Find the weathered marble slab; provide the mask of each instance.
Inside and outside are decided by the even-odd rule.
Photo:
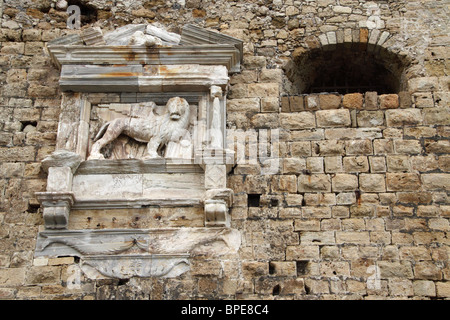
[[[74,207],[84,202],[94,202],[94,201],[107,207],[109,203],[120,202],[124,203],[138,201],[150,201],[155,206],[160,199],[162,205],[165,200],[188,200],[188,202],[195,200],[199,201],[203,196],[205,191],[204,186],[204,178],[203,174],[189,173],[178,174],[172,173],[162,173],[154,174],[148,173],[146,174],[107,174],[85,175],[75,175],[73,179],[73,191],[76,201]]]
[[[203,173],[204,171],[198,164],[194,164],[193,161],[188,163],[180,163],[175,159],[159,158],[161,159],[136,160],[138,159],[100,160],[91,160],[82,162],[79,166],[77,172],[78,175],[86,175],[107,174],[112,172],[116,173],[127,174],[150,173]]]
[[[68,64],[61,67],[60,86],[63,91],[90,92],[151,92],[155,93],[166,92],[203,91],[213,85],[225,87],[229,80],[227,69],[223,66],[207,66],[196,64],[181,65],[177,64],[173,65],[146,66],[138,65],[124,65],[104,66],[84,64],[82,65],[74,65]]]
[[[240,68],[241,52],[232,44],[211,44],[209,45],[164,46],[149,47],[128,45],[126,46],[117,46],[99,45],[90,47],[78,45],[70,46],[58,45],[48,46],[49,51],[54,60],[59,66],[73,64],[84,65],[88,64],[97,65],[114,65],[118,64],[137,65],[173,65],[188,64],[211,65],[216,66],[221,65],[226,67],[229,72],[239,72]]]
[[[115,255],[119,254],[124,255],[128,252],[134,255],[138,251],[142,253],[153,254],[187,254],[191,256],[200,255],[223,255],[236,253],[241,243],[241,236],[238,230],[227,228],[178,228],[156,229],[117,229],[95,230],[50,230],[38,233],[35,256],[52,256],[75,255],[80,256]]]
[[[176,277],[188,271],[190,267],[188,259],[188,255],[130,255],[122,256],[118,255],[113,257],[100,255],[102,256],[98,256],[86,257],[81,260],[81,268],[88,278],[93,279],[103,278],[97,274],[97,272],[104,276],[111,278],[126,279],[133,277],[152,277],[169,278]],[[91,268],[95,269],[94,273]]]

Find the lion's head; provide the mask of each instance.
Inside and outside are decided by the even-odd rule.
[[[171,121],[178,121],[183,118],[184,119],[188,119],[189,117],[189,105],[187,101],[183,98],[178,97],[174,97],[174,98],[169,99],[166,105],[168,110],[169,116]]]

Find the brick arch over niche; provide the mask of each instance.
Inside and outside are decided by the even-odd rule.
[[[382,32],[378,30],[358,29],[345,29],[325,33],[317,37],[313,36],[306,39],[304,45],[308,48],[298,47],[292,54],[292,59],[285,69],[287,77],[292,83],[293,93],[303,93],[337,92],[342,94],[373,91],[383,94],[398,93],[407,89],[407,73],[408,67],[411,63],[411,59],[403,54],[395,52],[388,48],[388,44],[394,40],[392,35],[388,32]]]

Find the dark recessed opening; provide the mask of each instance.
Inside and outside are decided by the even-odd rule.
[[[367,48],[355,46],[354,47],[343,44],[338,44],[333,47],[329,47],[325,49],[316,49],[308,51],[294,58],[293,68],[289,68],[285,71],[299,93],[305,94],[327,92],[336,92],[340,94],[375,91],[380,94],[397,93],[404,90],[403,74],[405,69],[405,63],[401,61],[398,56],[380,47],[369,51]]]
[[[129,282],[129,279],[119,279],[118,286],[125,285]]]
[[[35,127],[37,126],[37,122],[35,121],[21,121],[22,127],[22,132],[26,127],[28,131],[28,128]]]
[[[76,0],[69,0],[68,2],[68,6],[75,5],[79,7],[81,12],[81,16],[80,19],[81,25],[90,24],[91,24],[97,21],[97,17],[98,13],[96,8],[95,7],[91,5],[86,3],[88,1]]]
[[[273,275],[274,273],[275,275],[275,266],[271,261],[269,264],[269,274]]]
[[[309,262],[310,261],[296,261],[297,274],[298,276],[305,275],[307,274],[307,270]]]
[[[28,203],[28,213],[37,213],[40,207],[40,204]]]
[[[272,295],[279,295],[281,290],[281,289],[280,285],[276,284],[278,285],[274,286],[273,290]]]
[[[274,198],[273,197],[270,201],[270,205],[273,207],[277,207],[279,203],[279,200]]]
[[[248,207],[259,207],[260,205],[260,200],[261,194],[248,194]]]

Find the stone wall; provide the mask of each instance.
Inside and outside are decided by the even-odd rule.
[[[130,23],[158,22],[176,33],[187,22],[244,40],[244,58],[241,72],[231,77],[228,98],[227,124],[229,129],[280,131],[278,171],[270,175],[260,174],[268,162],[238,163],[229,175],[228,184],[235,192],[230,224],[243,235],[239,254],[215,258],[199,256],[191,258],[191,271],[173,279],[146,278],[90,280],[81,273],[77,257],[34,258],[37,233],[43,226],[42,211],[34,193],[46,190],[46,177],[39,162],[54,151],[61,99],[58,82],[59,72],[43,48],[49,40],[81,31],[66,29],[68,15],[63,1],[1,1],[0,60],[2,85],[0,99],[0,299],[189,299],[213,298],[262,299],[449,299],[450,293],[449,241],[449,135],[448,18],[448,9],[443,1],[383,1],[327,0],[305,1],[280,0],[268,1],[126,1],[82,1],[82,27],[97,26],[106,31]],[[330,93],[305,95],[297,87],[291,75],[301,73],[298,57],[317,49],[331,50],[338,44],[374,52],[389,66],[394,57],[405,65],[400,75],[404,84],[401,92],[379,95],[375,92],[340,94]],[[121,213],[121,226],[140,228],[142,222]],[[142,213],[151,227],[159,215],[149,210]],[[80,213],[78,225],[87,224]],[[89,228],[102,228],[101,224],[89,224]]]

